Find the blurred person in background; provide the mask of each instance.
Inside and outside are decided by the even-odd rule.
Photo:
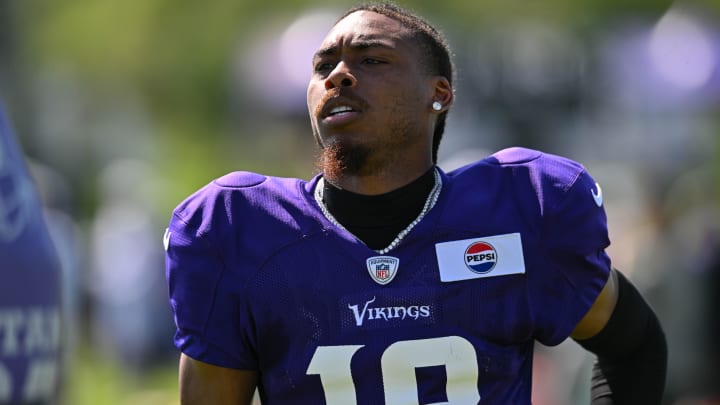
[[[593,373],[592,404],[659,404],[664,390],[667,351],[664,333],[653,311],[630,282],[612,266],[605,250],[609,243],[601,188],[578,162],[528,149],[510,148],[446,174],[435,165],[447,113],[454,100],[453,67],[448,46],[439,32],[418,16],[391,4],[374,4],[351,9],[339,19],[316,52],[307,97],[312,129],[321,151],[318,164],[321,173],[308,182],[237,171],[214,181],[176,207],[164,237],[170,299],[177,327],[174,344],[182,351],[179,368],[182,404],[249,404],[257,387],[262,403],[455,403],[528,404],[531,400],[531,376],[534,341],[554,346],[571,337],[598,357]]]
[[[92,301],[91,328],[91,337],[95,345],[129,371],[139,372],[174,356],[174,348],[167,338],[174,330],[166,298],[166,286],[163,274],[151,270],[162,265],[163,259],[162,251],[151,248],[158,225],[148,208],[150,198],[147,184],[155,184],[151,181],[155,172],[149,165],[137,160],[124,159],[108,163],[99,176],[100,202],[91,231],[91,256],[92,264],[87,283]]]
[[[39,196],[7,117],[0,105],[0,266],[2,278],[0,282],[0,404],[55,404],[59,395],[61,344],[60,330],[61,306],[61,266],[45,222]]]

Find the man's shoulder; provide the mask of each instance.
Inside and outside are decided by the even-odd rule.
[[[270,197],[288,198],[302,192],[305,181],[300,179],[269,176],[257,173],[244,171],[235,171],[214,179],[187,197],[178,205],[177,209],[181,210],[194,203],[206,202],[212,200],[232,198],[240,202],[248,199],[252,199],[257,195],[262,195],[269,203]]]
[[[582,165],[576,161],[566,157],[538,150],[520,147],[512,147],[498,151],[484,160],[489,163],[504,166],[516,166],[520,165],[531,166],[538,170],[542,170],[556,172],[564,170],[576,173],[584,169]]]
[[[577,180],[586,171],[584,166],[578,162],[566,157],[554,154],[531,149],[521,148],[516,147],[502,150],[490,157],[496,159],[497,164],[505,166],[524,166],[529,177],[536,185],[545,188],[551,187],[558,188],[563,192],[567,191]]]
[[[173,215],[192,226],[194,222],[215,222],[219,221],[232,223],[238,220],[249,221],[258,221],[267,216],[276,216],[289,209],[303,211],[306,204],[307,182],[300,179],[269,176],[251,172],[237,171],[225,175],[213,180],[183,200],[173,211]]]
[[[210,184],[220,188],[235,189],[250,188],[255,187],[264,183],[269,179],[273,178],[259,173],[244,171],[234,171],[218,178],[214,179]]]
[[[591,190],[595,186],[595,182],[585,169],[583,165],[569,158],[533,149],[515,147],[499,151],[481,160],[449,173],[457,189],[461,191],[471,189],[481,184],[485,192],[498,196],[513,196],[523,201],[526,206],[538,207],[541,212],[546,212],[546,208],[558,207],[561,201],[567,200],[568,195],[573,194],[575,189],[582,193],[580,206],[593,208],[596,204],[592,198]]]
[[[537,180],[545,178],[556,184],[568,184],[573,182],[585,169],[583,165],[576,161],[569,158],[533,149],[518,147],[511,147],[499,151],[487,157],[456,170],[450,173],[458,175],[467,172],[472,173],[480,170],[484,176],[500,175],[505,172],[512,172],[514,177],[526,175]]]
[[[541,158],[546,154],[538,150],[520,147],[510,147],[496,152],[484,160],[486,162],[490,164],[502,165],[517,165],[528,164]]]

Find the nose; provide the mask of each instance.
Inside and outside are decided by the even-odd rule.
[[[351,72],[348,67],[344,62],[339,62],[335,67],[331,73],[328,76],[325,82],[325,87],[327,91],[333,88],[344,87],[353,87],[356,85],[357,81],[355,77]]]

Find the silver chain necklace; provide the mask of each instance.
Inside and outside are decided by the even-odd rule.
[[[389,245],[383,249],[379,250],[375,250],[378,254],[383,255],[394,249],[424,217],[435,205],[439,197],[442,187],[442,180],[438,170],[434,167],[434,185],[428,196],[422,209],[418,216],[404,229],[403,229]],[[343,225],[339,223],[329,211],[323,202],[324,186],[324,178],[321,177],[317,182],[314,193],[314,197],[323,214],[329,222],[347,232],[350,233]]]

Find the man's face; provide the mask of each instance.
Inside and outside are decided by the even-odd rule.
[[[309,83],[307,95],[308,105],[313,132],[322,148],[332,149],[337,156],[358,155],[361,162],[344,162],[345,168],[351,171],[373,170],[372,165],[381,165],[397,158],[397,153],[428,153],[432,130],[430,107],[433,95],[432,77],[425,72],[418,44],[410,38],[409,31],[397,21],[374,12],[360,11],[349,15],[334,26],[321,45],[313,60],[313,74]]]

